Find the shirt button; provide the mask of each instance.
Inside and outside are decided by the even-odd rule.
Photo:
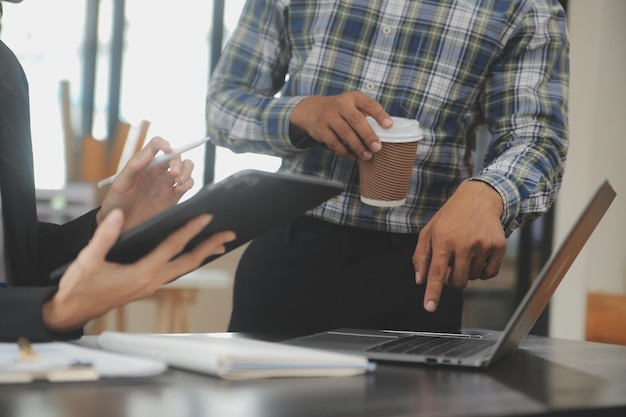
[[[365,84],[365,88],[370,91],[372,91],[376,88],[375,87],[374,83],[369,82]]]
[[[382,29],[383,34],[387,36],[388,35],[390,35],[392,31],[390,27],[388,26],[384,26]]]

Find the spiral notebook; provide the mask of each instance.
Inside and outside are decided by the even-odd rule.
[[[136,334],[105,331],[98,338],[99,347],[106,350],[162,361],[173,367],[206,374],[220,378],[238,380],[277,377],[333,377],[358,375],[374,369],[375,365],[362,355],[354,355],[330,352],[309,348],[298,347],[240,337],[232,334]]]

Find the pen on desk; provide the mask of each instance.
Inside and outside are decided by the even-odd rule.
[[[39,358],[36,353],[33,349],[29,342],[26,338],[20,337],[17,341],[18,344],[20,361],[25,362],[30,362],[35,361]]]
[[[148,165],[146,169],[152,168],[160,164],[168,161],[176,157],[184,152],[188,151],[197,147],[203,144],[209,140],[209,137],[206,137],[200,140],[186,144],[174,149],[168,153],[164,153],[155,157],[152,162]],[[105,188],[111,185],[118,175],[118,173],[102,180],[97,183],[97,187],[101,189]]]
[[[90,381],[100,379],[100,374],[92,362],[78,359],[66,360],[62,357],[56,357],[40,358],[32,347],[28,339],[21,337],[17,341],[19,352],[19,361],[21,366],[14,370],[0,374],[0,383],[27,383],[36,380],[47,380],[52,382],[69,381]]]

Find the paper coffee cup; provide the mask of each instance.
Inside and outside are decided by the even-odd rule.
[[[359,174],[361,201],[366,204],[381,207],[395,207],[405,204],[417,152],[419,142],[424,136],[417,120],[396,117],[392,117],[393,126],[387,129],[383,128],[371,117],[367,117],[368,122],[382,142],[382,149],[374,154],[370,161],[359,160]]]

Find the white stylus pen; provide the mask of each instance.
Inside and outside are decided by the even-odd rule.
[[[160,155],[155,157],[151,163],[145,169],[150,169],[160,164],[168,161],[185,152],[195,148],[205,143],[209,140],[209,136],[197,141],[186,144],[174,149],[168,153],[164,153]],[[110,186],[120,173],[115,174],[96,183],[99,190]]]

